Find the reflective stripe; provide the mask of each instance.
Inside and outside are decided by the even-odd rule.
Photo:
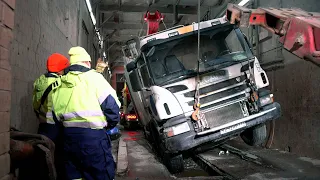
[[[100,96],[98,100],[100,104],[101,105],[104,101],[110,94],[108,91],[104,91]]]
[[[39,122],[42,123],[55,124],[54,120],[51,118],[47,118],[42,115],[39,115]]]
[[[55,124],[55,123],[53,119],[53,113],[51,112],[43,113],[45,112],[40,112],[39,115],[39,119],[40,123],[42,123]]]
[[[107,122],[103,120],[99,120],[97,121],[88,122],[84,122],[68,121],[64,121],[63,123],[64,127],[70,127],[87,128],[99,128],[103,129],[102,128],[107,126]]]
[[[102,116],[104,117],[104,115],[102,111],[101,110],[89,111],[91,110],[86,110],[84,111],[80,111],[67,113],[62,115],[65,121],[66,120],[73,118],[82,117],[87,117]]]
[[[53,113],[51,112],[47,112],[46,115],[47,118],[53,118]]]

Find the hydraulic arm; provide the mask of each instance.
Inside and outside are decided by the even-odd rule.
[[[275,34],[280,36],[280,41],[285,49],[299,57],[303,59],[311,60],[318,65],[320,65],[320,13],[312,13],[304,11],[300,9],[274,8],[266,8],[250,9],[234,4],[228,4],[226,15],[228,21],[232,24],[236,24],[243,27],[247,27],[250,25],[255,25],[260,26]]]

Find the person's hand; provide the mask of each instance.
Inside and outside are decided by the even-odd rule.
[[[97,61],[96,70],[97,72],[102,73],[103,73],[106,67],[108,67],[108,64],[104,62],[100,57]]]

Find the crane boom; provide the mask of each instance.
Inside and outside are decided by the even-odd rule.
[[[279,42],[283,44],[284,48],[290,52],[303,59],[311,60],[318,65],[320,65],[320,13],[312,13],[304,11],[300,9],[274,8],[266,8],[250,9],[234,4],[229,3],[227,8],[226,15],[227,20],[232,24],[236,24],[242,27],[247,27],[251,25],[255,25],[260,26],[264,28],[274,34],[280,36]]]

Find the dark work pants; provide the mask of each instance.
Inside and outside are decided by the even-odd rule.
[[[54,161],[57,173],[57,179],[60,180],[64,180],[65,171],[63,159],[63,142],[62,131],[61,133],[62,128],[60,124],[56,123],[57,124],[40,123],[39,126],[38,130],[38,134],[44,135],[45,136],[52,140],[55,144],[55,152],[54,157],[55,157]]]
[[[56,142],[56,141],[59,135],[59,126],[56,124],[40,123],[38,129],[38,134],[44,135],[45,136],[52,140],[55,144]]]
[[[115,163],[112,155],[111,148],[111,143],[110,139],[106,134],[105,130],[96,130],[81,128],[64,128],[64,159],[66,174],[66,179],[76,179],[83,178],[86,180],[110,180],[114,179],[115,173]]]

